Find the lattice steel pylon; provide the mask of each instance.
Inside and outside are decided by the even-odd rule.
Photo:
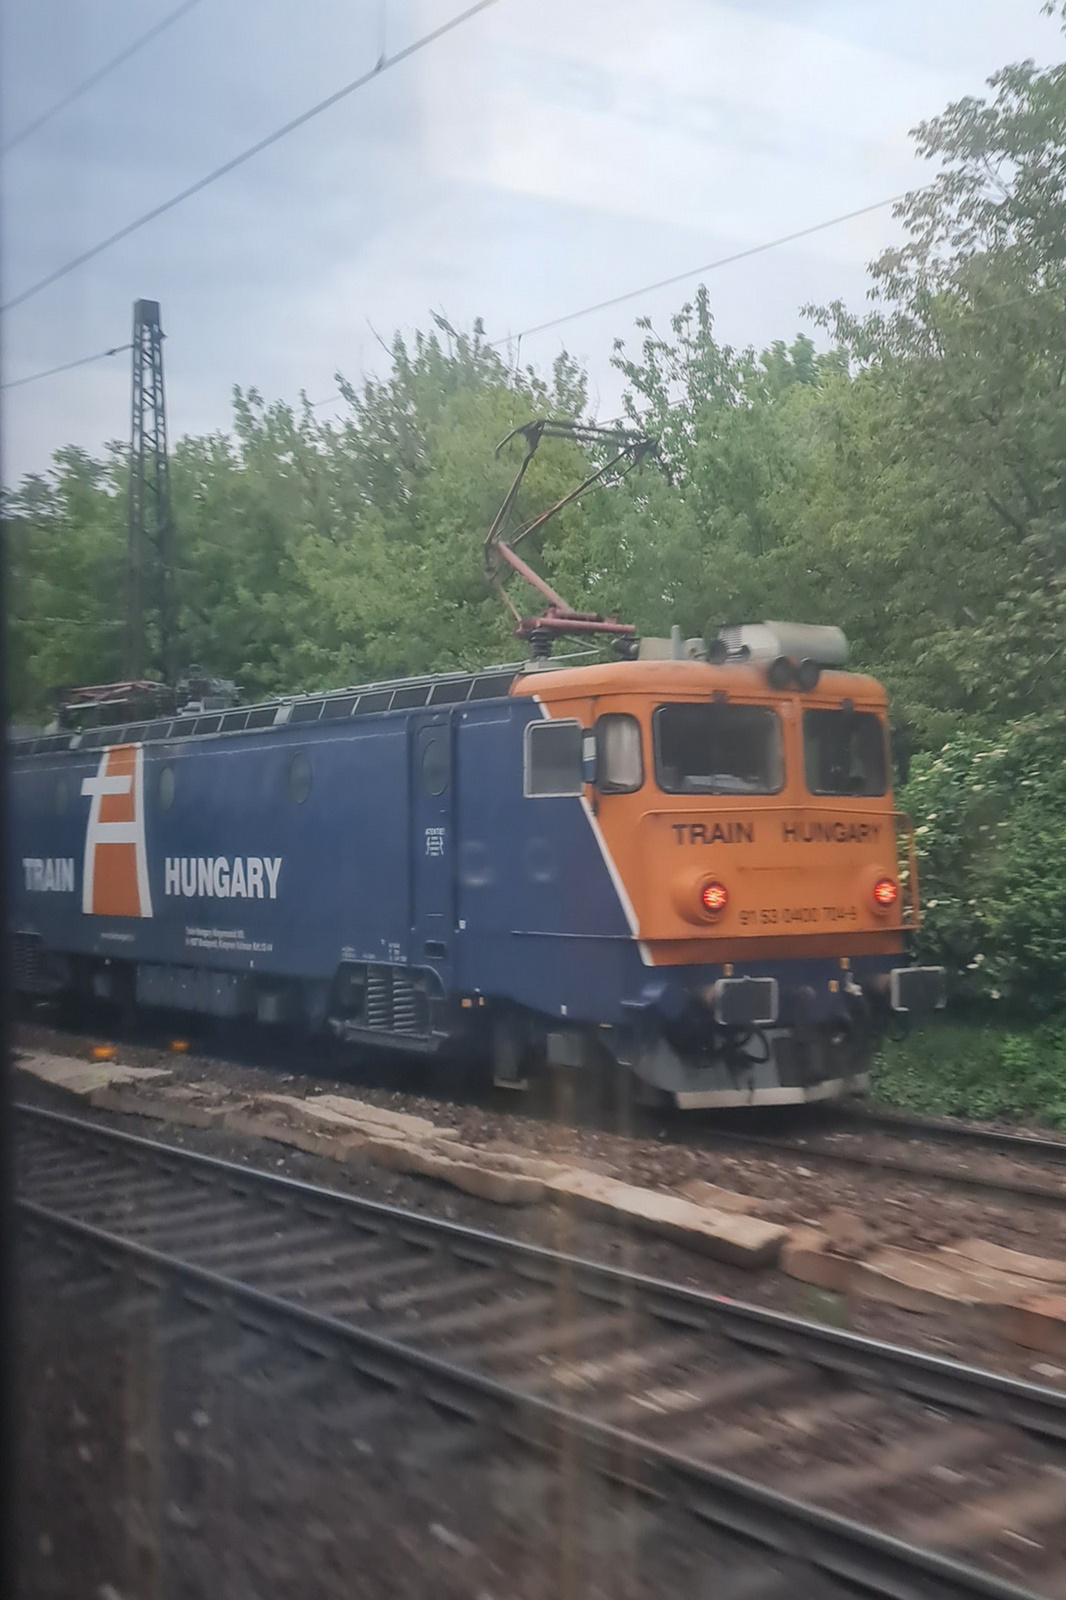
[[[143,679],[149,669],[157,670],[166,682],[173,683],[176,671],[173,596],[173,528],[169,486],[160,307],[158,301],[138,300],[134,306],[132,352],[132,391],[126,615],[126,673],[131,680]]]

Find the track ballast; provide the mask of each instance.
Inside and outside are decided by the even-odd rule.
[[[192,1315],[237,1307],[258,1335],[327,1349],[345,1372],[382,1390],[409,1393],[553,1449],[564,1436],[581,1441],[583,1460],[609,1476],[635,1479],[654,1506],[722,1528],[744,1527],[746,1537],[850,1591],[890,1596],[1066,1594],[1066,1563],[1055,1543],[1066,1506],[1066,1395],[776,1313],[163,1145],[60,1114],[19,1107],[20,1212],[27,1229],[143,1282],[176,1286]],[[957,1564],[953,1551],[974,1558],[971,1525],[994,1527],[996,1504],[1003,1506],[1003,1530],[1025,1523],[1025,1548],[986,1532],[978,1571]],[[1029,1592],[1014,1588],[1006,1575],[1032,1583]]]

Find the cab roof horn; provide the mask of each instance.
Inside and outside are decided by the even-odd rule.
[[[741,661],[765,665],[767,680],[772,688],[781,691],[793,686],[807,693],[816,686],[823,668],[843,669],[846,665],[848,646],[844,633],[838,627],[769,621],[762,623],[723,627],[708,648],[709,659],[718,664]]]

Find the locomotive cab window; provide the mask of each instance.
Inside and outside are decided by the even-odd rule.
[[[637,791],[643,783],[643,760],[640,723],[629,714],[607,713],[596,721],[597,786],[605,793],[627,793]]]
[[[583,791],[583,730],[579,721],[566,719],[531,723],[525,729],[524,762],[524,792],[527,797],[560,797],[581,795]]]
[[[886,792],[887,765],[884,725],[875,713],[824,709],[804,712],[803,726],[806,784],[812,795],[879,796]]]
[[[689,703],[658,706],[653,719],[657,783],[665,792],[679,794],[769,794],[778,792],[783,785],[784,769],[781,727],[778,715],[771,708],[730,703]]]

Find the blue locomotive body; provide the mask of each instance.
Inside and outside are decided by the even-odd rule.
[[[286,1016],[320,1023],[344,1002],[345,984],[371,967],[390,978],[365,1029],[413,1044],[437,1042],[452,1026],[434,1028],[434,1012],[461,995],[474,1008],[487,994],[545,1015],[595,1021],[616,1013],[640,964],[617,892],[577,798],[544,796],[531,806],[523,795],[523,733],[539,706],[503,693],[468,703],[393,709],[308,722],[272,713],[270,727],[240,728],[247,712],[208,715],[178,737],[145,738],[142,728],[46,737],[14,749],[9,873],[18,972],[25,987],[67,987],[80,969],[104,993],[121,973],[133,979],[138,1001],[232,1015]],[[137,751],[125,817],[92,823],[93,785],[106,784],[117,753]],[[116,909],[100,891],[109,860],[143,850],[147,892],[134,904]],[[506,681],[471,678],[455,689],[506,690]],[[574,939],[581,940],[582,963],[573,961]]]

